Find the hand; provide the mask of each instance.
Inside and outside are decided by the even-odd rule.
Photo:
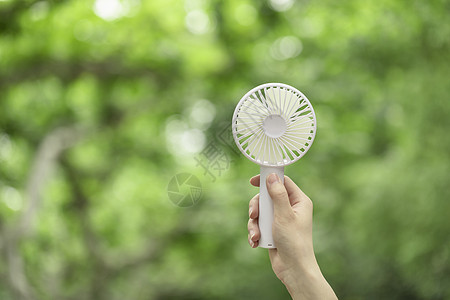
[[[289,177],[284,176],[284,185],[276,174],[270,174],[267,178],[267,187],[274,204],[273,236],[277,249],[269,249],[269,255],[273,270],[277,277],[285,284],[293,299],[337,299],[333,291],[323,276],[315,258],[312,239],[312,214],[313,206],[311,201]],[[259,194],[250,200],[249,208],[248,237],[249,243],[253,248],[257,247],[260,236],[258,224],[259,208]],[[250,183],[255,186],[260,186],[260,176],[258,175],[250,179]]]

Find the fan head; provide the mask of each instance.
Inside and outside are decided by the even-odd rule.
[[[236,108],[233,116],[232,125],[233,136],[236,143],[243,154],[256,163],[266,166],[284,166],[293,163],[302,157],[310,148],[316,133],[316,118],[312,105],[303,93],[288,85],[279,83],[268,83],[256,87],[243,96]]]

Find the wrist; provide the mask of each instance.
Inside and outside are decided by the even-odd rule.
[[[314,257],[307,257],[309,258],[300,259],[295,263],[293,264],[291,269],[285,274],[283,282],[286,287],[291,294],[292,295],[291,291],[296,291],[302,289],[302,285],[307,285],[313,282],[317,281],[318,275],[320,272],[318,265]]]
[[[327,299],[337,299],[332,289],[324,277],[314,256],[307,260],[299,261],[296,267],[292,269],[293,271],[287,274],[283,282],[291,296],[293,300],[308,299],[318,299],[322,300]]]

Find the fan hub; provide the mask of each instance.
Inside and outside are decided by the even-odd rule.
[[[266,135],[272,138],[277,138],[283,135],[286,131],[287,127],[285,119],[280,115],[276,114],[273,114],[266,117],[263,122],[263,128]]]

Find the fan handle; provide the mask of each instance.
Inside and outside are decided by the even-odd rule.
[[[276,173],[284,184],[284,167],[273,167],[261,166],[260,171],[260,186],[259,209],[259,216],[258,220],[261,236],[259,242],[259,247],[270,249],[276,248],[273,238],[272,228],[274,216],[273,207],[273,202],[267,190],[266,181],[267,176],[272,173]]]

